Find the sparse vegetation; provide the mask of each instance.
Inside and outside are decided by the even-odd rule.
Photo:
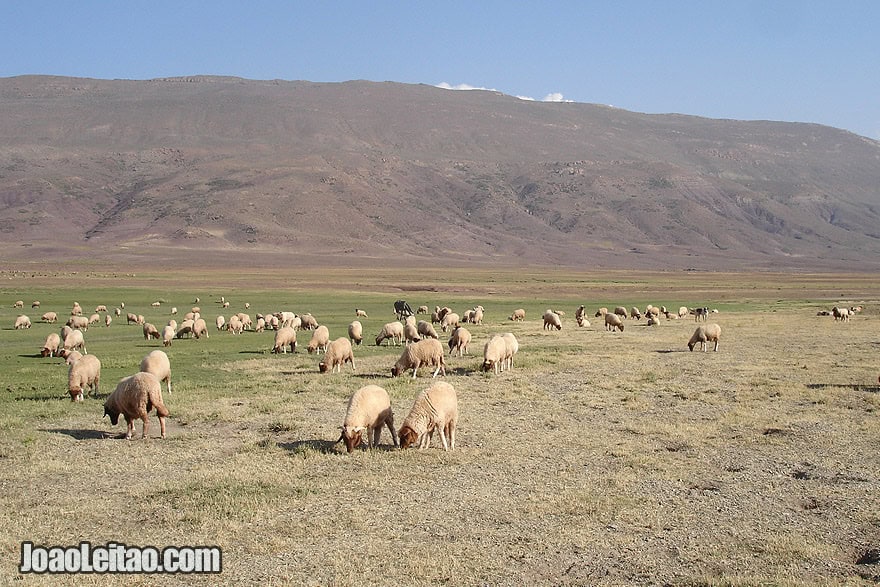
[[[143,268],[136,276],[5,273],[0,295],[0,464],[5,504],[0,519],[1,581],[14,582],[20,541],[54,544],[122,542],[133,545],[221,545],[225,571],[218,577],[162,576],[163,584],[288,584],[351,585],[371,576],[383,584],[429,585],[570,584],[873,584],[879,574],[875,564],[855,564],[880,545],[880,517],[874,497],[880,489],[878,346],[880,287],[872,275],[655,274],[594,276],[567,273],[449,271],[438,281],[431,271],[389,271],[376,274],[297,268],[297,287],[284,275],[261,270],[219,274],[187,271],[187,281]],[[169,348],[174,378],[167,437],[125,442],[124,429],[101,418],[103,397],[121,377],[135,372],[142,356],[162,343],[144,341],[139,325],[94,326],[86,333],[89,351],[102,359],[102,395],[74,404],[65,396],[66,370],[59,359],[38,357],[44,337],[58,326],[35,322],[30,331],[12,331],[13,299],[41,299],[41,310],[66,310],[75,298],[85,307],[125,305],[157,325],[168,321],[167,308],[149,306],[158,299],[185,309],[197,296],[206,318],[239,310],[248,299],[251,313],[285,309],[311,313],[336,336],[344,336],[355,307],[366,309],[365,338],[392,318],[392,301],[402,296],[415,305],[485,306],[484,325],[469,325],[477,349],[490,333],[513,331],[521,344],[514,369],[497,376],[479,372],[480,353],[448,358],[447,380],[457,388],[461,414],[454,453],[440,449],[393,451],[386,430],[379,450],[347,453],[337,441],[349,394],[371,380],[388,389],[398,426],[429,378],[387,377],[401,347],[356,347],[357,371],[322,376],[312,354],[272,355],[273,333],[231,335],[211,329],[210,339],[178,340]],[[694,319],[665,320],[653,328],[631,319],[623,333],[574,326],[575,307],[647,305],[716,307],[725,333],[718,353],[686,352]],[[851,301],[866,308],[846,325],[815,311]],[[541,315],[547,307],[569,310],[561,331],[543,331]],[[149,583],[156,577],[101,576],[102,584]],[[517,306],[528,310],[525,323],[506,320]],[[92,584],[94,577],[64,577],[65,584]],[[232,303],[226,311],[216,302],[221,295]],[[385,289],[390,280],[408,291]]]

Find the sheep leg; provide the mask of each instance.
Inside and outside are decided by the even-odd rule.
[[[371,430],[373,436],[372,443],[372,447],[378,447],[381,434],[381,426],[377,426]]]
[[[127,431],[126,438],[127,440],[131,440],[133,435],[134,429],[134,425],[133,420],[126,415],[125,417],[127,424]]]
[[[421,363],[418,359],[414,364],[413,370],[412,379],[416,379],[417,375],[417,371]]]
[[[446,435],[444,431],[444,427],[440,426],[442,427],[438,427],[439,432],[444,450],[447,451],[449,450]]]
[[[392,436],[393,444],[395,447],[399,447],[400,445],[397,433],[394,427],[393,416],[389,416],[387,420],[386,419],[386,424]]]
[[[442,364],[439,364],[437,368],[434,372],[432,376],[432,378],[436,378],[436,377],[442,366]]]
[[[141,418],[143,421],[143,425],[142,438],[147,438],[148,436],[149,424],[149,418],[148,414],[144,414]]]
[[[454,451],[455,445],[455,426],[454,422],[449,422],[447,425],[447,436],[449,439],[450,449]]]
[[[166,426],[165,417],[160,415],[161,416],[158,416],[160,424],[161,439],[165,439],[166,437]]]

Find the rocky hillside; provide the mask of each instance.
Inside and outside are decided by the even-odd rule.
[[[880,143],[844,131],[812,124],[715,120],[679,115],[645,115],[592,104],[530,102],[487,91],[448,91],[429,86],[355,81],[337,84],[200,77],[143,81],[18,77],[0,79],[0,238],[12,262],[64,258],[126,262],[148,252],[153,258],[221,264],[275,259],[286,264],[440,264],[562,265],[596,269],[607,268],[856,270],[880,268]]]

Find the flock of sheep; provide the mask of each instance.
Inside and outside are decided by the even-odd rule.
[[[370,447],[377,445],[382,427],[388,427],[395,446],[428,446],[435,431],[439,432],[444,449],[454,449],[458,408],[456,390],[448,383],[438,382],[419,393],[400,430],[396,432],[387,391],[377,385],[366,385],[351,395],[339,438],[350,452],[365,439]],[[397,300],[393,306],[398,320],[384,324],[375,338],[375,345],[403,345],[401,355],[391,367],[392,377],[409,372],[414,380],[422,366],[432,370],[432,378],[446,374],[445,352],[435,325],[449,336],[447,343],[450,355],[466,356],[472,336],[465,324],[482,325],[485,309],[477,305],[459,315],[448,307],[436,306],[433,312],[423,305],[414,312],[404,300]],[[298,332],[311,332],[307,348],[310,354],[321,354],[317,369],[322,373],[340,372],[347,363],[355,371],[353,346],[362,344],[364,328],[360,319],[369,318],[364,310],[355,308],[355,319],[348,326],[348,336],[330,340],[329,330],[310,314],[297,315],[287,311],[257,316],[255,321],[245,312],[215,318],[216,330],[238,335],[245,330],[275,332],[272,352],[279,353],[296,352]],[[147,437],[150,412],[155,409],[160,422],[161,434],[165,438],[165,419],[169,414],[162,397],[161,381],[167,382],[167,392],[171,394],[171,366],[167,353],[156,349],[143,358],[139,372],[121,380],[104,404],[105,414],[115,426],[121,414],[128,424],[126,438],[132,439],[135,419],[143,420],[143,436]],[[87,353],[83,332],[91,325],[102,322],[108,327],[112,322],[111,313],[101,304],[88,319],[76,301],[61,332],[48,334],[40,353],[42,357],[55,356],[64,358],[68,365],[68,391],[72,401],[81,401],[87,390],[97,396],[101,367],[99,359]],[[626,320],[646,318],[649,326],[656,324],[661,315],[670,320],[693,315],[696,322],[706,321],[709,314],[718,312],[705,307],[691,309],[683,306],[676,311],[649,305],[643,313],[637,308],[598,308],[593,317],[602,318],[606,331],[624,330]],[[141,325],[145,340],[161,339],[166,348],[176,339],[209,337],[207,325],[198,306],[193,306],[178,325],[174,317],[161,330],[135,313],[126,313],[126,323]],[[512,332],[492,335],[484,344],[481,370],[498,374],[512,368],[520,343]],[[698,344],[703,352],[711,342],[718,351],[721,329],[719,324],[698,324],[687,345],[691,352]],[[547,308],[542,317],[545,330],[561,330],[565,312]],[[574,314],[578,327],[590,327],[585,306],[581,305]],[[830,313],[842,321],[862,308],[835,308]],[[32,324],[27,316],[20,315],[15,322],[15,329],[28,329]],[[507,318],[512,321],[525,321],[526,311],[519,307]],[[42,322],[57,323],[57,312],[44,312]],[[121,304],[113,312],[120,318],[125,306]],[[224,309],[230,305],[223,297],[218,301]],[[23,308],[23,301],[17,301],[13,307]],[[40,302],[34,301],[31,308],[39,308]],[[171,314],[176,317],[177,309],[172,307]]]

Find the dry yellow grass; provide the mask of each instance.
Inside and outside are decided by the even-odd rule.
[[[607,332],[598,324],[578,330],[573,318],[577,301],[569,301],[563,331],[543,332],[537,313],[518,324],[505,320],[512,307],[506,299],[487,304],[487,323],[474,327],[470,358],[448,357],[448,381],[458,389],[461,415],[455,452],[442,452],[437,437],[429,450],[393,450],[386,430],[379,450],[348,453],[335,443],[349,393],[370,382],[388,388],[398,426],[429,377],[390,379],[387,374],[400,349],[355,349],[357,371],[318,375],[316,358],[303,352],[288,358],[242,351],[216,358],[219,376],[207,386],[182,374],[170,399],[169,439],[126,442],[100,416],[100,401],[20,400],[25,406],[0,418],[0,482],[6,506],[0,512],[0,571],[6,584],[56,584],[57,577],[15,576],[21,540],[58,544],[122,542],[134,545],[221,545],[224,555],[221,576],[64,576],[64,584],[137,584],[396,585],[872,584],[880,574],[878,566],[854,564],[867,549],[880,547],[880,438],[877,349],[880,315],[874,305],[846,325],[815,314],[814,306],[794,300],[749,305],[710,316],[723,330],[719,352],[687,352],[686,343],[695,326],[693,319],[665,321],[653,328],[629,319],[624,332]],[[492,332],[514,331],[522,346],[514,370],[497,376],[477,372],[482,344]],[[626,299],[651,299],[651,294],[627,294]]]

